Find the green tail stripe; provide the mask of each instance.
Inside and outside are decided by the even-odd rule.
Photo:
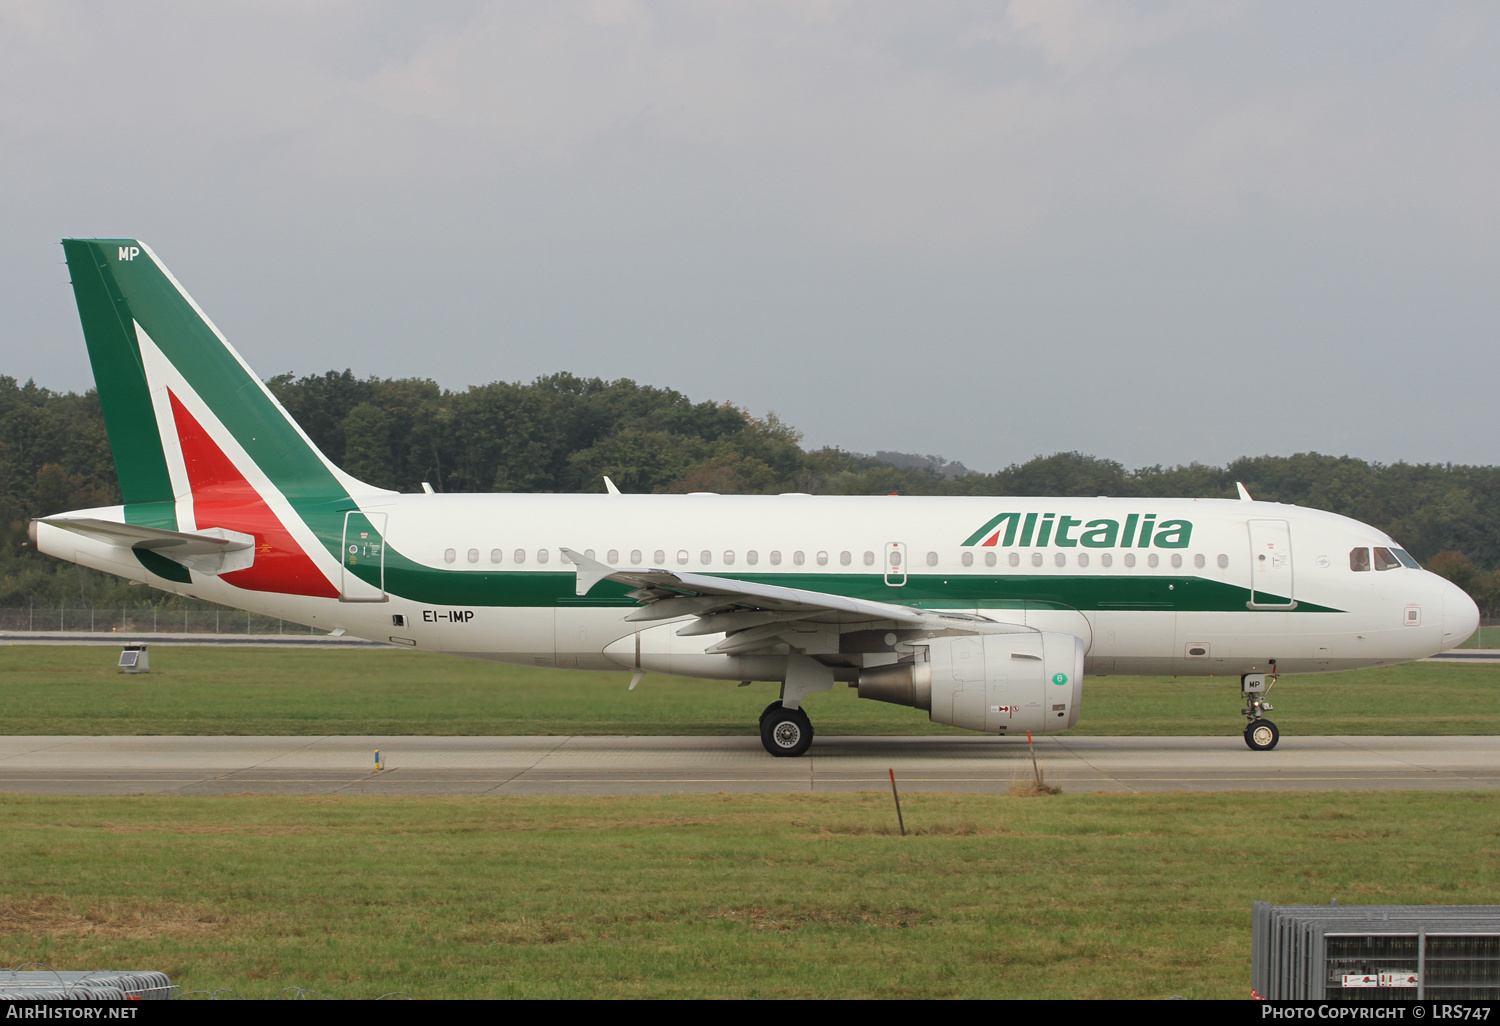
[[[177,529],[172,486],[133,325],[134,317],[129,302],[118,287],[102,255],[106,244],[64,239],[64,249],[124,502],[127,522],[172,530]]]
[[[128,471],[171,497],[164,460],[134,334],[129,328],[132,317],[141,327],[257,465],[334,554],[338,551],[344,510],[351,508],[349,497],[320,454],[307,441],[137,240],[64,240],[76,286],[85,277],[89,283],[79,294],[79,304],[122,485]],[[134,387],[105,394],[104,383],[117,373]],[[142,438],[149,429],[155,453],[143,452]],[[154,492],[147,498],[126,501],[152,501],[162,496]],[[116,423],[126,445],[116,443]],[[124,256],[134,246],[137,256]]]
[[[149,549],[132,549],[133,553],[142,566],[153,573],[168,580],[185,584],[192,584],[192,579],[187,568]]]

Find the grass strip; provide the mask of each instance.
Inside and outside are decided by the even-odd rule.
[[[717,735],[752,733],[759,713],[777,694],[776,684],[751,685],[648,675],[634,693],[626,690],[629,675],[517,667],[397,650],[314,650],[161,646],[151,650],[152,673],[134,676],[118,672],[112,647],[23,646],[0,647],[0,729],[9,734],[229,734],[242,735],[395,734],[486,735],[532,734]],[[1285,677],[1272,692],[1273,718],[1286,733],[1374,735],[1407,734],[1500,734],[1500,665],[1427,662],[1377,670]],[[1088,677],[1085,681],[1081,721],[1073,733],[1085,735],[1234,734],[1242,728],[1237,678]],[[841,686],[809,698],[806,705],[820,734],[968,734],[930,722],[924,712],[858,699],[853,689]]]
[[[0,964],[38,960],[58,968],[160,968],[190,991],[229,988],[245,997],[272,997],[291,984],[339,997],[370,997],[400,989],[421,998],[812,997],[1245,998],[1249,990],[1250,903],[1488,904],[1500,895],[1496,803],[1492,794],[1399,792],[1019,797],[913,794],[902,797],[909,837],[900,838],[889,794],[493,798],[167,797],[0,797]]]

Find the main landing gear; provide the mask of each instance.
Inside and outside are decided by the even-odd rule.
[[[805,753],[812,743],[814,732],[810,719],[800,708],[796,709],[786,708],[779,699],[767,707],[760,716],[760,734],[764,748],[770,755],[778,757],[797,757]]]
[[[809,694],[830,689],[835,683],[833,670],[805,654],[793,654],[788,657],[786,676],[782,686],[780,699],[766,708],[761,715],[759,725],[763,746],[770,755],[777,757],[797,757],[807,752],[812,742],[814,733],[810,720],[800,707],[802,700]]]
[[[1264,713],[1275,709],[1264,697],[1277,680],[1276,674],[1246,674],[1242,678],[1242,690],[1247,706],[1241,711],[1249,720],[1243,736],[1248,748],[1257,751],[1268,751],[1275,748],[1279,740],[1279,729],[1269,720],[1264,718]]]

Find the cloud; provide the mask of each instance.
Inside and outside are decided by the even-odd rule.
[[[143,234],[225,325],[264,340],[267,371],[345,366],[394,374],[431,373],[452,384],[561,369],[636,377],[780,411],[815,438],[862,447],[943,452],[979,467],[1035,449],[1130,436],[1152,462],[1168,410],[1136,400],[1161,386],[1161,366],[1195,366],[1196,380],[1233,381],[1249,347],[1299,368],[1261,421],[1292,425],[1321,403],[1330,436],[1379,437],[1399,452],[1400,432],[1315,383],[1346,372],[1350,347],[1390,365],[1413,332],[1433,340],[1423,354],[1467,365],[1493,335],[1496,313],[1480,285],[1493,277],[1500,163],[1500,13],[1485,4],[1025,0],[915,4],[893,0],[672,0],[373,2],[84,3],[80,0],[0,0],[0,202],[10,234],[0,253],[0,302],[16,337],[75,337],[68,304],[34,299],[61,287],[44,248],[63,233]],[[1050,387],[1092,398],[1063,426],[1035,387],[995,404],[987,386],[1047,351]],[[63,347],[27,346],[4,371],[78,388],[87,375]],[[1222,420],[1179,443],[1186,458],[1238,455],[1249,428]],[[902,365],[902,395],[922,416],[892,420],[862,398],[886,388],[891,365]],[[1185,389],[1176,400],[1213,418],[1216,392]],[[1121,431],[1122,416],[1157,425]],[[962,411],[985,410],[980,431]]]

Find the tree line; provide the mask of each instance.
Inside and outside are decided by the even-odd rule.
[[[1243,457],[1222,467],[1197,464],[1136,468],[1074,451],[1040,456],[987,473],[973,472],[940,456],[887,452],[865,455],[836,448],[803,449],[799,432],[772,414],[760,419],[729,402],[695,402],[675,390],[557,373],[528,383],[497,382],[454,392],[425,379],[361,378],[347,370],[309,376],[278,375],[266,384],[324,453],[353,476],[382,487],[415,493],[426,483],[438,491],[601,492],[606,474],[625,492],[670,492],[1062,496],[1235,497],[1241,481],[1254,497],[1339,512],[1387,531],[1424,564],[1470,590],[1487,616],[1500,615],[1500,467],[1447,464],[1372,463],[1355,457],[1317,454]],[[127,585],[118,579],[37,555],[26,546],[25,527],[31,517],[121,501],[96,392],[62,393],[0,375],[0,605],[186,606],[194,602]]]

